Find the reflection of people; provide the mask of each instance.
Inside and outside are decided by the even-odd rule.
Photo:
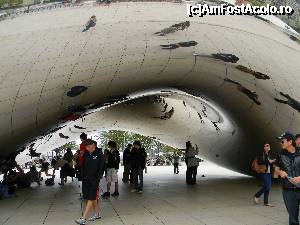
[[[193,185],[196,184],[197,169],[199,164],[199,160],[195,157],[198,153],[198,148],[196,144],[196,148],[193,147],[190,141],[189,141],[185,143],[187,144],[186,145],[185,160],[187,165],[186,178],[186,183],[189,184]]]
[[[240,65],[239,65],[235,67],[237,68],[237,69],[241,71],[247,73],[251,73],[249,74],[253,75],[255,78],[260,79],[266,80],[271,78],[268,75],[258,72],[252,70],[244,66]]]
[[[81,32],[84,32],[90,29],[90,28],[95,26],[96,24],[96,20],[97,22],[96,17],[94,14],[92,17],[91,15],[91,17],[88,21],[85,26],[85,29]]]
[[[286,104],[290,106],[299,112],[300,112],[300,102],[296,101],[295,99],[291,97],[287,94],[285,94],[282,92],[279,93],[287,99],[288,100],[282,100],[277,98],[273,98],[276,99],[274,100],[280,103]]]
[[[263,193],[264,195],[264,205],[267,206],[273,206],[268,203],[269,192],[271,188],[271,169],[272,163],[276,162],[275,161],[270,159],[269,153],[271,149],[270,146],[270,144],[266,142],[264,145],[264,147],[263,151],[260,152],[257,157],[257,163],[260,165],[264,165],[266,166],[266,170],[262,173],[259,174],[263,181],[263,186],[254,196],[254,200],[257,205],[259,202],[259,198]]]
[[[195,53],[194,52],[194,56],[197,57],[197,56],[202,57],[212,58],[226,62],[236,63],[239,59],[238,57],[232,54],[222,53],[217,53],[209,55],[203,55]]]
[[[162,117],[161,115],[161,119],[165,119],[163,120],[169,119],[173,116],[174,112],[174,107],[172,107],[170,111],[166,112]]]
[[[278,137],[282,150],[278,155],[275,164],[276,166],[274,175],[281,177],[281,183],[283,190],[282,195],[283,193],[283,199],[289,215],[289,225],[299,225],[299,214],[300,192],[300,152],[295,148],[296,144],[294,135],[288,132],[285,132]]]
[[[248,89],[242,85],[240,83],[227,78],[225,78],[224,81],[227,82],[232,83],[237,85],[237,90],[248,96],[248,98],[249,98],[253,101],[258,105],[261,105],[261,103],[258,99],[258,95],[254,92]]]
[[[173,33],[179,30],[183,30],[189,27],[190,26],[190,22],[188,21],[186,21],[181,23],[175,24],[167,28],[161,30],[161,31],[154,33],[157,34],[159,36],[165,36],[167,34]]]
[[[213,58],[221,60],[225,62],[229,62],[236,63],[239,59],[238,57],[232,54],[220,53],[216,53],[218,54],[211,54]]]
[[[187,47],[196,46],[198,43],[194,41],[189,41],[187,42],[180,42],[175,44],[161,45],[159,45],[163,48],[161,49],[175,49],[181,47]]]
[[[85,151],[83,156],[84,160],[83,159],[82,180],[82,188],[83,198],[87,200],[86,208],[84,209],[82,218],[75,221],[78,224],[84,225],[86,223],[89,212],[93,209],[95,214],[88,220],[93,221],[101,218],[100,211],[97,203],[98,189],[100,180],[103,175],[103,166],[104,162],[103,157],[102,150],[96,147],[97,143],[91,139],[87,139],[84,143],[86,151]]]

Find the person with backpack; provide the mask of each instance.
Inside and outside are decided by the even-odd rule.
[[[256,158],[258,165],[262,165],[264,169],[260,171],[257,171],[259,174],[263,182],[263,187],[258,190],[254,196],[254,202],[259,205],[259,199],[262,194],[264,194],[264,205],[272,207],[272,206],[269,202],[269,194],[271,187],[271,181],[272,179],[271,174],[271,170],[272,164],[276,161],[271,159],[269,153],[271,149],[269,142],[265,142],[263,150],[258,154]]]
[[[111,196],[115,196],[115,197],[119,195],[118,188],[118,172],[120,160],[120,155],[118,149],[117,151],[117,146],[116,142],[112,141],[109,141],[108,144],[108,149],[105,154],[106,154],[105,159],[106,157],[106,173],[107,187],[107,191],[101,196],[104,197],[110,197],[110,191],[112,181],[114,184],[115,182],[115,190],[113,194]]]

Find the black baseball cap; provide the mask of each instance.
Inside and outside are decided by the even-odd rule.
[[[295,140],[295,136],[291,133],[287,131],[283,133],[278,137],[276,138],[279,140],[281,140],[285,139],[289,141],[291,140]]]

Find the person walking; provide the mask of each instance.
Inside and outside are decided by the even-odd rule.
[[[132,180],[131,173],[131,163],[130,156],[131,152],[132,144],[128,144],[123,153],[123,162],[124,168],[123,177],[122,181],[125,183],[128,183],[130,179],[131,180]]]
[[[108,144],[108,149],[106,152],[106,157],[105,157],[107,162],[106,165],[106,173],[107,187],[107,191],[101,196],[104,197],[110,197],[111,182],[115,183],[115,190],[113,194],[111,196],[117,196],[119,195],[118,186],[118,172],[120,160],[120,155],[118,149],[117,151],[117,147],[116,142],[112,141],[109,141]]]
[[[296,147],[295,138],[293,134],[289,132],[285,132],[276,139],[280,140],[280,143],[282,151],[278,155],[276,159],[275,166],[275,174],[274,172],[275,177],[278,176],[281,178],[281,183],[283,190],[282,195],[283,193],[283,199],[287,210],[289,215],[289,225],[299,225],[299,215],[300,193],[300,151]]]
[[[264,165],[266,169],[259,174],[261,178],[263,181],[263,187],[260,189],[258,191],[254,196],[254,202],[257,204],[259,204],[259,199],[262,194],[264,194],[264,205],[267,206],[273,207],[271,204],[270,205],[268,200],[269,196],[269,192],[271,188],[271,178],[272,180],[271,173],[271,167],[275,160],[270,159],[270,157],[269,153],[271,149],[270,144],[266,142],[264,145],[264,149],[257,155],[257,163],[260,165]]]
[[[86,150],[83,156],[82,179],[82,187],[83,199],[87,200],[86,206],[82,213],[83,213],[83,216],[75,221],[76,223],[81,225],[85,225],[87,220],[89,221],[93,221],[101,218],[100,210],[98,206],[97,199],[98,194],[99,190],[99,182],[103,175],[103,171],[104,161],[102,151],[100,148],[97,148],[97,142],[90,139],[86,139],[84,145]],[[94,210],[94,215],[88,219],[89,212]]]
[[[133,177],[134,187],[135,188],[130,191],[133,192],[137,192],[140,194],[144,193],[143,192],[143,171],[146,167],[146,161],[147,155],[144,148],[142,148],[140,141],[136,141],[138,140],[134,141],[132,150],[131,151],[131,165]]]

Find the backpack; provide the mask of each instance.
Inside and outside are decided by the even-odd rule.
[[[53,186],[54,184],[54,178],[49,178],[45,180],[45,185],[48,186]]]

